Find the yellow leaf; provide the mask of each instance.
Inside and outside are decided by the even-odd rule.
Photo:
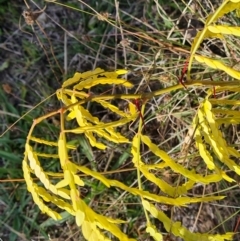
[[[115,131],[113,130],[115,129],[108,127],[110,128],[105,128],[105,130],[103,130],[97,129],[93,132],[96,133],[98,136],[103,137],[107,140],[112,141],[110,142],[121,143],[129,143],[129,140],[125,137],[123,136],[119,133]],[[108,131],[109,133],[109,134],[107,133]]]
[[[100,181],[106,186],[109,188],[110,187],[110,183],[109,183],[108,179],[99,173],[91,170],[84,166],[77,166],[77,169],[82,172],[95,178]]]
[[[237,182],[235,180],[231,178],[223,171],[219,168],[216,167],[216,170],[223,178],[224,179],[229,182]]]
[[[74,175],[74,181],[77,185],[82,186],[84,186],[84,183],[82,179],[80,179],[80,178],[78,175]]]
[[[85,239],[89,240],[93,240],[93,238],[96,238],[95,241],[96,239],[97,241],[97,237],[93,237],[95,236],[95,233],[92,227],[94,224],[95,226],[95,230],[96,228],[96,227],[95,223],[84,220],[82,224],[82,232],[85,238]]]
[[[80,227],[82,224],[85,218],[85,213],[81,210],[77,210],[76,213],[76,224]]]
[[[85,136],[88,138],[91,145],[92,146],[102,150],[106,149],[106,145],[105,145],[102,143],[96,141],[96,139],[91,132],[85,132]]]
[[[211,182],[217,182],[221,180],[222,179],[220,175],[215,174],[204,176],[202,176],[198,174],[196,174],[194,170],[192,171],[188,171],[190,170],[186,169],[181,165],[177,163],[173,160],[170,157],[167,153],[159,149],[158,146],[151,142],[151,140],[146,136],[142,135],[141,138],[141,139],[149,148],[153,153],[159,157],[165,162],[166,162],[169,167],[174,171],[177,173],[179,173],[188,178],[194,181],[203,183],[207,184]]]
[[[69,194],[69,190],[61,188],[62,189],[57,189],[57,194],[62,197],[69,200],[70,198]]]
[[[92,76],[100,74],[104,72],[105,71],[99,68],[97,68],[93,71],[90,71],[82,73],[75,73],[73,77],[68,79],[69,80],[64,81],[63,85],[62,86],[63,88],[67,87],[84,79],[86,79],[90,77],[94,77]]]
[[[235,163],[234,161],[229,158],[230,154],[230,149],[234,153],[235,153],[232,148],[228,148],[226,141],[222,136],[222,133],[221,133],[213,115],[211,111],[211,103],[207,100],[205,100],[202,106],[203,107],[200,107],[198,111],[198,115],[201,127],[203,130],[202,134],[204,137],[206,142],[211,145],[215,154],[216,154],[220,161],[227,165],[230,169],[234,171],[238,174],[240,175],[240,166]]]
[[[150,234],[150,236],[154,238],[155,241],[163,241],[163,237],[161,233],[158,232],[156,227],[150,223],[148,223],[147,226],[146,232]]]
[[[170,219],[161,211],[156,209],[154,205],[153,205],[147,201],[143,200],[142,205],[143,203],[144,208],[148,211],[156,218],[160,220],[163,224],[165,229],[169,232],[171,231],[175,236],[180,237],[184,240],[189,241],[195,241],[193,240],[200,241],[219,241],[232,240],[234,233],[229,233],[231,232],[222,235],[216,234],[218,235],[207,234],[193,233],[183,226],[182,226],[180,222],[174,222]]]
[[[214,99],[210,99],[210,102],[214,105],[240,105],[240,101],[238,100],[228,100],[226,99],[222,100]]]
[[[144,165],[140,167],[140,170],[147,179],[154,183],[159,187],[162,192],[164,192],[170,196],[175,197],[181,195],[186,194],[188,190],[192,189],[192,188],[195,183],[194,181],[190,180],[182,185],[182,186],[180,185],[176,187],[173,187],[164,181],[159,178],[155,177],[153,173],[152,173],[148,171],[152,169],[158,169],[159,164],[158,166],[156,163],[155,168],[152,167],[152,165]]]
[[[133,84],[124,79],[114,78],[109,78],[99,77],[101,78],[96,78],[84,80],[82,81],[78,84],[74,86],[74,89],[80,90],[84,89],[88,89],[94,86],[101,84],[109,84],[122,85],[128,88],[134,87],[133,86]]]
[[[32,153],[32,149],[30,145],[27,142],[25,148],[26,149],[25,156],[23,162],[24,179],[25,179],[27,186],[29,192],[31,192],[33,199],[36,204],[42,212],[46,213],[51,217],[56,220],[63,218],[60,216],[62,215],[60,215],[46,206],[40,198],[38,194],[38,190],[37,187],[39,187],[35,184],[34,184],[30,173],[30,169],[27,164],[27,156],[29,152]],[[50,200],[50,194],[49,196],[46,192],[42,194],[44,195],[46,201]],[[50,187],[54,187],[53,185],[50,185]],[[55,189],[51,188],[51,190],[53,190]]]
[[[45,145],[54,146],[58,146],[58,143],[57,142],[53,142],[38,138],[31,136],[30,139],[31,140],[35,142],[40,143]],[[67,144],[67,148],[70,149],[76,149],[76,146]],[[39,154],[43,156],[43,153]],[[49,157],[51,157],[50,155],[49,153]],[[48,155],[46,154],[45,154],[46,156]]]
[[[218,125],[227,124],[237,124],[235,125],[240,124],[240,118],[232,117],[228,117],[230,118],[218,118],[216,121]]]
[[[240,72],[233,69],[227,66],[226,66],[218,60],[216,60],[209,58],[197,55],[194,56],[197,61],[201,63],[204,63],[210,67],[214,69],[218,69],[222,70],[232,77],[237,79],[240,80]]]
[[[56,159],[60,156],[57,154],[53,154],[43,153],[35,152],[38,157],[51,158],[56,158]]]
[[[53,199],[52,198],[50,194],[43,188],[36,185],[34,187],[38,194],[40,196],[45,200],[43,201],[49,202]]]
[[[64,179],[58,182],[55,186],[57,189],[60,188],[65,187],[69,185],[69,180],[64,178]]]
[[[114,105],[113,105],[110,103],[106,101],[102,100],[97,100],[96,102],[100,104],[104,107],[119,115],[123,117],[127,117],[130,115],[120,110]]]
[[[93,126],[85,126],[73,129],[67,130],[64,132],[80,134],[81,133],[85,133],[87,131],[94,131],[97,129],[95,128],[102,130],[100,129],[111,128],[116,127],[124,125],[129,122],[130,122],[136,118],[136,116],[132,116],[130,119],[130,117],[126,118],[123,118],[117,121],[115,121],[108,123],[103,123],[101,122],[100,124]]]
[[[195,134],[196,145],[199,151],[200,156],[202,157],[208,168],[208,169],[212,170],[215,169],[215,165],[212,157],[208,151],[205,145],[202,140],[202,136],[200,130],[198,129],[196,129]]]
[[[55,220],[61,220],[62,219],[61,215],[56,212],[52,210],[46,206],[46,210],[43,211],[45,212],[51,217]]]
[[[209,201],[220,200],[224,198],[224,196],[214,196],[208,197],[196,198],[184,197],[172,198],[161,196],[147,192],[147,191],[140,190],[137,188],[131,188],[118,181],[114,180],[108,180],[109,184],[112,186],[114,186],[122,189],[133,194],[133,195],[137,195],[141,197],[142,198],[147,199],[158,202],[171,205],[178,206],[182,206],[190,203],[203,202]]]
[[[87,110],[83,107],[82,106],[78,106],[78,112],[75,112],[77,116],[78,114],[82,116],[80,117],[83,118],[96,124],[100,123],[99,119],[96,117],[92,116],[92,114]],[[82,123],[84,124],[79,124],[79,126],[81,126],[85,124],[83,120]],[[81,113],[78,113],[79,112]]]
[[[73,209],[72,205],[66,202],[61,199],[54,196],[54,198],[53,196],[51,202],[60,208],[67,211],[70,214],[74,216],[75,216],[75,211]]]
[[[68,162],[68,157],[66,145],[66,140],[65,135],[64,133],[60,133],[58,143],[58,152],[61,165],[61,166],[64,170],[67,160]]]
[[[133,156],[132,161],[135,167],[139,168],[141,166],[145,164],[141,161],[140,148],[141,135],[140,133],[136,133],[136,134],[133,139],[132,141],[132,145],[131,152]]]
[[[31,193],[34,201],[38,206],[40,210],[44,213],[45,213],[51,217],[55,220],[57,220],[62,219],[61,215],[51,209],[44,204],[42,200],[39,196],[37,192],[36,186],[37,185],[33,183],[33,185]]]
[[[65,106],[66,105],[67,106],[72,104],[71,100],[67,97],[68,96],[64,93],[65,91],[65,89],[63,93],[63,91],[64,90],[60,89],[56,91],[57,98],[63,102]]]
[[[116,70],[117,75],[121,75],[129,73],[127,72],[129,71],[122,69],[118,69],[120,70]]]
[[[138,111],[135,104],[133,104],[130,100],[128,103],[128,108],[131,115],[134,116],[138,113]]]
[[[240,27],[223,26],[221,25],[215,25],[213,26],[208,26],[208,30],[214,33],[230,34],[232,35],[239,36],[240,36]]]

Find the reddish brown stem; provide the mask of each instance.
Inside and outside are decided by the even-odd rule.
[[[141,119],[142,120],[144,129],[145,129],[145,124],[143,116],[141,112],[141,104],[139,99],[135,99],[134,102],[134,103],[136,107],[139,112],[139,116]]]
[[[181,77],[178,77],[179,82],[183,85],[186,90],[187,88],[183,81],[184,75],[185,75],[187,71],[188,63],[189,63],[188,60],[187,60],[184,65],[184,68],[182,70]]]

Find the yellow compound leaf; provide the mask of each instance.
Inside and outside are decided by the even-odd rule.
[[[231,170],[235,171],[239,176],[240,174],[240,166],[235,163],[234,161],[229,158],[230,154],[230,149],[234,153],[233,149],[228,148],[226,141],[222,136],[222,135],[216,122],[215,123],[215,118],[211,111],[211,103],[207,100],[205,100],[202,106],[203,107],[200,107],[198,111],[198,115],[201,127],[204,131],[202,133],[204,137],[206,142],[211,145],[215,154],[216,154],[220,161],[221,161],[228,166]]]
[[[80,113],[76,112],[77,115],[81,115],[81,118],[83,118],[87,120],[93,122],[91,123],[99,124],[100,122],[98,118],[93,116],[92,115],[90,112],[83,107],[81,105],[80,107],[79,105],[78,110]],[[79,126],[82,126],[80,123]],[[84,124],[84,121],[83,122]]]
[[[89,241],[97,241],[95,240],[104,241],[112,241],[109,239],[101,232],[99,230],[96,226],[95,222],[90,222],[85,220],[83,223],[82,227],[82,231],[85,238],[86,239]]]
[[[198,128],[197,130],[196,128],[195,135],[196,145],[199,151],[200,156],[202,157],[208,168],[208,169],[212,170],[215,169],[215,165],[212,157],[208,151],[204,143],[203,142],[201,133]]]
[[[99,142],[98,143],[96,139],[91,132],[85,132],[85,136],[89,139],[90,145],[93,147],[95,147],[101,150],[102,150],[106,149],[106,145],[102,144],[104,143]]]
[[[234,125],[240,124],[240,118],[232,117],[226,118],[226,117],[224,118],[218,118],[216,121],[218,125],[227,124],[236,124]]]
[[[161,196],[147,192],[147,191],[140,190],[136,188],[131,188],[118,181],[114,180],[108,180],[111,186],[114,186],[122,189],[133,194],[133,195],[137,195],[143,198],[158,202],[171,205],[178,206],[182,206],[190,203],[205,202],[217,200],[220,200],[224,198],[224,196],[214,196],[208,197],[196,198],[184,197],[172,198]]]
[[[122,232],[121,231],[117,225],[110,223],[106,217],[98,214],[94,212],[84,203],[84,204],[86,207],[84,208],[88,211],[86,212],[91,212],[91,216],[94,217],[95,221],[97,225],[100,229],[104,229],[110,232],[120,240],[123,241],[137,241],[134,239],[129,239],[126,234],[125,234]]]
[[[122,85],[128,88],[132,88],[133,86],[133,84],[124,79],[114,78],[109,78],[99,77],[101,78],[96,78],[84,80],[80,82],[80,83],[74,86],[74,89],[80,90],[84,89],[88,89],[94,86],[101,84],[109,84]]]
[[[155,177],[153,173],[149,172],[149,165],[144,165],[140,167],[140,170],[145,177],[153,183],[157,185],[160,189],[161,191],[166,193],[167,194],[172,197],[175,197],[181,195],[186,194],[188,190],[192,188],[195,183],[195,182],[191,180],[181,186],[173,187],[164,181],[159,178]],[[150,170],[153,169],[152,167]]]
[[[97,172],[91,170],[84,166],[77,166],[77,169],[82,172],[95,178],[100,181],[106,186],[109,188],[110,186],[109,180],[104,176]]]
[[[69,191],[64,189],[58,190],[57,189],[54,185],[51,184],[48,178],[47,174],[45,174],[39,163],[37,155],[32,151],[32,147],[27,143],[26,144],[26,151],[28,158],[30,162],[30,166],[36,175],[44,185],[45,187],[55,194],[60,196],[66,199],[69,199]]]
[[[44,201],[51,202],[49,201],[53,202],[53,200],[58,200],[58,198],[56,197],[52,197],[52,195],[51,195],[47,192],[46,191],[44,188],[40,187],[39,187],[35,185],[35,188],[37,192],[44,200]],[[69,194],[69,190],[61,189],[60,190],[59,188],[58,193],[60,193],[60,196],[64,198],[65,195],[65,199],[70,199]],[[59,200],[61,200],[60,198]]]
[[[158,178],[155,177],[152,173],[147,171],[145,166],[143,165],[144,166],[140,166],[140,170],[145,177],[160,188],[161,191],[167,194],[172,197],[176,195],[176,190],[178,190],[178,188],[175,188],[170,185],[162,180]],[[186,189],[184,193],[188,192],[187,191]]]
[[[165,229],[169,232],[171,231],[175,236],[180,237],[184,240],[187,241],[201,240],[202,241],[219,241],[232,240],[234,233],[229,233],[231,232],[222,235],[216,234],[218,235],[207,234],[193,233],[183,226],[182,226],[180,222],[174,222],[170,219],[161,211],[156,209],[150,202],[143,200],[142,203],[145,209],[151,213],[152,215],[163,223]]]
[[[53,199],[51,195],[43,188],[36,185],[34,185],[34,187],[40,197],[41,196],[44,200],[44,201],[49,202]]]
[[[240,36],[240,27],[223,26],[221,25],[211,25],[213,26],[208,26],[208,30],[214,33],[230,34],[232,35],[239,36]]]
[[[223,100],[211,99],[209,100],[212,104],[219,105],[240,105],[240,101],[238,100],[229,100],[225,99]]]
[[[42,139],[31,136],[30,139],[31,140],[35,142],[40,143],[45,145],[54,146],[58,146],[58,143],[56,142],[47,141]],[[72,145],[68,145],[67,143],[67,148],[70,149],[76,149],[76,146]]]
[[[71,205],[65,202],[61,199],[55,196],[50,195],[44,188],[40,187],[35,184],[33,184],[35,189],[39,195],[40,196],[45,200],[43,201],[50,202],[56,205],[60,208],[65,210],[69,213],[73,215],[75,215],[75,212],[73,212]]]
[[[82,109],[85,109],[79,105],[75,105],[73,108],[73,111],[71,113],[71,119],[76,118],[79,126],[85,126],[86,124],[85,115],[87,115],[86,110],[84,114]],[[74,103],[78,102],[77,101],[74,95],[72,95],[72,102]],[[90,114],[89,111],[88,114]],[[69,115],[68,116],[69,118]]]
[[[31,192],[34,202],[38,205],[39,209],[44,213],[45,213],[51,217],[55,220],[59,220],[62,219],[61,215],[51,209],[45,205],[41,198],[39,196],[37,192],[37,188],[36,190],[37,185],[33,183],[32,182],[32,187]]]
[[[30,165],[31,169],[34,171],[35,175],[39,178],[46,188],[52,190],[50,191],[54,191],[53,185],[51,185],[49,180],[47,176],[44,172],[40,165],[40,161],[39,163],[38,158],[36,154],[35,152],[34,154],[32,147],[27,143],[26,142],[25,148],[26,152]]]
[[[40,210],[45,213],[47,214],[55,220],[61,220],[62,219],[61,215],[51,209],[46,206],[41,210],[40,206],[39,205]]]
[[[25,156],[23,161],[22,164],[23,171],[24,177],[27,187],[28,191],[31,192],[32,192],[32,187],[33,189],[32,183],[33,183],[30,172],[30,167],[27,165],[26,156]]]
[[[148,223],[147,226],[146,232],[150,234],[150,236],[154,238],[155,241],[163,241],[163,237],[161,233],[158,232],[156,227],[150,223]]]
[[[202,176],[198,174],[196,174],[194,170],[192,171],[190,171],[174,161],[170,157],[167,153],[159,149],[157,145],[153,144],[149,138],[149,137],[143,135],[142,134],[141,139],[149,148],[153,153],[159,157],[165,162],[166,162],[169,167],[174,171],[177,173],[179,173],[188,178],[194,181],[203,183],[207,184],[211,182],[217,182],[221,180],[223,178],[219,175],[215,174],[204,176]]]
[[[75,75],[71,78],[70,78],[63,83],[62,87],[65,88],[71,85],[76,84],[73,88],[82,90],[81,89],[85,88],[87,89],[93,86],[100,84],[121,84],[125,86],[126,87],[132,87],[133,85],[129,82],[123,79],[116,78],[120,75],[125,74],[128,72],[125,70],[119,70],[110,72],[106,72],[103,70],[99,68],[98,68],[93,71],[90,71],[82,73],[75,73]]]
[[[234,148],[229,146],[228,146],[228,150],[229,154],[238,158],[240,157],[240,152],[237,152],[239,151]]]
[[[108,140],[115,143],[129,143],[129,140],[125,137],[121,135],[121,134],[117,132],[112,128],[107,128],[104,130],[97,129],[94,131],[98,136],[103,137]]]
[[[124,117],[128,117],[129,115],[129,114],[120,110],[114,105],[113,105],[110,103],[106,101],[102,100],[97,100],[96,102],[100,104],[104,107],[119,115],[120,116]]]
[[[212,108],[212,111],[214,115],[217,114],[222,114],[226,116],[232,116],[232,118],[236,118],[236,119],[240,118],[240,113],[237,109],[236,111],[234,110],[220,109]],[[223,118],[218,118],[217,121],[222,120],[220,119],[225,119]],[[211,102],[210,99],[209,101]]]
[[[97,68],[93,71],[90,71],[82,73],[75,73],[73,77],[68,79],[69,80],[64,81],[63,85],[61,86],[64,88],[76,83],[84,79],[86,79],[90,77],[93,78],[95,76],[104,72],[104,70],[99,68]]]
[[[101,122],[100,124],[93,126],[85,126],[69,130],[68,130],[64,132],[80,134],[85,132],[88,131],[93,131],[97,129],[95,128],[99,129],[112,128],[124,125],[137,118],[135,117],[137,116],[133,116],[130,118],[123,118],[117,121],[114,121],[109,123],[105,123]]]
[[[237,182],[235,180],[229,177],[226,173],[227,172],[222,171],[220,168],[216,167],[215,169],[217,173],[218,172],[222,177],[222,178],[229,182]]]
[[[60,89],[56,91],[57,98],[60,100],[64,103],[64,105],[68,106],[72,104],[71,99],[70,101],[70,97],[69,99],[68,96],[64,93],[62,89]]]
[[[225,197],[222,196],[220,197],[213,197],[197,198],[181,197],[174,199],[175,198],[162,197],[158,195],[152,194],[148,192],[139,190],[140,189],[135,188],[131,188],[118,181],[114,180],[107,179],[107,178],[97,172],[91,170],[83,166],[77,166],[78,170],[86,174],[95,178],[103,183],[108,187],[112,186],[120,188],[135,195],[136,195],[152,200],[160,202],[167,204],[179,206],[184,205],[190,203],[205,201],[218,200],[220,200]]]
[[[233,69],[227,66],[226,66],[218,60],[216,60],[209,58],[197,55],[195,55],[195,58],[198,62],[203,63],[204,63],[210,67],[214,69],[217,69],[222,70],[232,77],[237,79],[240,80],[240,72]]]
[[[75,209],[74,211],[72,205],[68,203],[63,201],[62,199],[58,198],[53,198],[51,201],[51,202],[63,210],[65,210],[70,214],[74,216],[75,216]]]

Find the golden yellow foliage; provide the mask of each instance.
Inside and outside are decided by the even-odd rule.
[[[231,182],[235,181],[219,168],[212,155],[212,151],[219,160],[231,170],[240,175],[240,166],[234,162],[233,157],[240,157],[239,152],[227,144],[219,128],[223,124],[240,124],[240,116],[239,111],[215,108],[220,105],[240,105],[238,100],[217,100],[211,97],[211,91],[206,98],[200,105],[193,121],[193,127],[196,131],[194,136],[199,153],[209,170],[207,175],[199,174],[194,170],[189,170],[172,158],[163,150],[153,143],[149,137],[141,133],[142,124],[140,120],[139,130],[131,140],[117,131],[117,127],[125,125],[135,120],[139,117],[138,109],[130,102],[128,114],[109,101],[117,98],[127,100],[136,98],[137,95],[111,95],[95,96],[88,93],[89,89],[97,85],[113,84],[131,88],[132,84],[119,76],[127,73],[126,69],[108,72],[98,68],[93,71],[78,73],[63,83],[62,88],[56,91],[57,98],[65,105],[61,109],[35,120],[29,132],[25,148],[25,153],[23,163],[23,170],[28,190],[32,195],[34,201],[39,207],[41,211],[56,220],[61,218],[60,214],[49,208],[48,203],[51,203],[75,217],[77,225],[82,228],[83,235],[88,240],[110,240],[105,234],[106,230],[122,241],[134,241],[128,235],[121,231],[118,225],[128,221],[120,220],[115,220],[97,213],[81,199],[79,187],[86,185],[79,176],[78,171],[96,179],[108,188],[114,187],[139,197],[142,201],[142,207],[145,211],[147,220],[146,231],[156,240],[163,240],[163,236],[149,220],[149,214],[163,223],[166,230],[187,241],[194,240],[212,241],[231,240],[234,233],[228,233],[221,235],[216,235],[192,233],[178,222],[174,223],[161,211],[157,210],[151,203],[151,201],[177,206],[183,206],[190,203],[214,201],[223,199],[223,196],[211,196],[194,198],[187,196],[187,192],[197,183],[207,184],[224,180]],[[85,135],[91,146],[101,150],[106,149],[106,144],[101,140],[121,144],[131,144],[132,162],[135,166],[138,177],[138,187],[130,187],[116,180],[112,180],[99,173],[84,166],[80,166],[73,162],[68,152],[76,147],[68,143],[67,133]],[[224,71],[229,75],[239,80],[240,76],[239,72],[217,60],[195,54],[204,38],[221,37],[226,34],[240,35],[240,29],[234,27],[215,25],[216,20],[225,14],[240,7],[240,1],[223,1],[219,9],[207,19],[205,27],[196,37],[191,49],[188,72],[188,79],[190,79],[190,72],[193,59],[210,67]],[[34,137],[33,132],[39,123],[55,115],[60,115],[59,136],[57,140],[51,141]],[[83,106],[88,101],[96,102],[109,111],[119,116],[119,120],[106,123],[101,121]],[[180,174],[185,177],[184,182],[177,186],[172,186],[154,174],[153,170],[162,170],[166,168],[171,169],[172,172]],[[57,158],[62,168],[62,173],[49,173],[43,170],[40,158]],[[158,158],[160,162],[156,164],[146,164],[142,161],[140,147],[143,144],[148,147],[151,153]],[[142,176],[149,181],[155,183],[165,195],[161,196],[142,189],[141,182]],[[216,88],[217,92],[228,90],[234,92],[240,92],[240,88],[236,86],[229,86],[225,82],[222,87]],[[50,146],[57,149],[56,153],[46,153],[37,151],[36,146]],[[72,122],[77,123],[77,127],[66,129],[66,122]],[[146,99],[163,92],[159,91],[152,94],[141,95],[137,97],[146,97]],[[41,181],[42,186],[37,185],[33,180],[33,175]],[[63,178],[55,184],[52,180],[53,176]],[[178,85],[175,89],[181,88]]]

